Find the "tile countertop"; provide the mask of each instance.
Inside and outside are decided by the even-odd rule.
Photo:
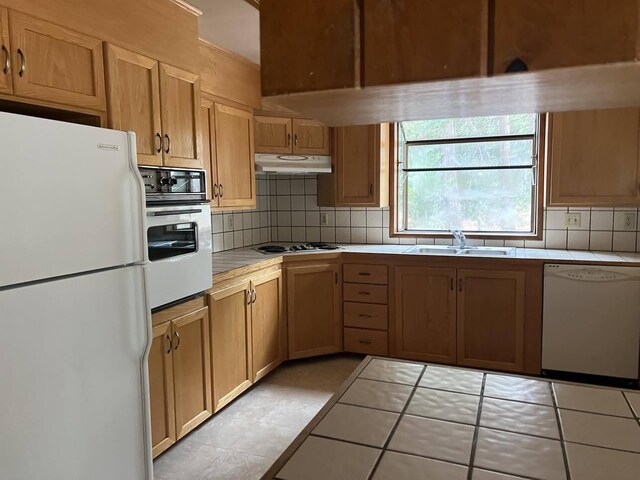
[[[640,470],[640,392],[529,378],[523,376],[373,357],[367,357],[264,476],[262,480],[411,480],[419,478],[461,480],[521,480],[533,478],[543,480],[637,480]]]
[[[332,251],[323,250],[303,252],[293,252],[266,255],[254,250],[261,245],[215,253],[212,256],[214,276],[229,272],[236,269],[264,263],[265,268],[270,264],[281,263],[283,256],[304,256],[339,253],[383,254],[424,257],[452,258],[449,254],[444,256],[405,253],[412,245],[339,245],[340,250]],[[461,258],[512,259],[549,262],[594,263],[629,264],[629,266],[640,266],[640,253],[593,252],[589,251],[565,250],[555,250],[524,248],[516,248],[516,256],[488,256],[476,257],[472,255],[467,255]],[[265,244],[292,245],[288,243],[272,242]],[[460,259],[460,255],[452,257]]]

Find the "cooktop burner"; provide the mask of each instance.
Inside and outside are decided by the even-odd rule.
[[[340,248],[338,246],[320,242],[308,242],[310,243],[295,244],[288,247],[281,245],[267,245],[256,248],[256,250],[264,254],[273,254],[289,252],[314,251],[319,250],[336,250]]]

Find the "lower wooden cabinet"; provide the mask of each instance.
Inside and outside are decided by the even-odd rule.
[[[291,266],[286,269],[287,288],[288,347],[289,353],[288,358],[293,359],[340,352],[342,348],[341,291],[341,278],[340,265],[327,263],[315,264],[309,263],[297,266]]]
[[[396,331],[396,352],[399,357],[424,361],[456,363],[456,314],[455,269],[404,266],[395,268],[395,309]]]
[[[152,431],[152,448],[154,458],[213,414],[212,412],[208,308],[204,306],[203,299],[199,299],[196,310],[184,314],[183,307],[177,306],[154,315],[153,339],[148,361]],[[174,310],[178,316],[169,320]]]
[[[458,331],[458,345],[457,364],[466,366],[520,372],[524,370],[525,326],[525,273],[521,271],[459,270],[458,277],[457,313]]]

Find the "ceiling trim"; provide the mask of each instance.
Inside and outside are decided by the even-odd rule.
[[[202,16],[203,12],[199,9],[189,3],[185,0],[170,0],[168,1],[172,3],[197,16]]]
[[[247,3],[259,10],[260,10],[260,0],[245,0]]]

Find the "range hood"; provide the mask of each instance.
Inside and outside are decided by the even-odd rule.
[[[289,175],[302,174],[331,173],[331,156],[312,156],[277,154],[255,154],[256,173],[268,174],[285,174]]]

